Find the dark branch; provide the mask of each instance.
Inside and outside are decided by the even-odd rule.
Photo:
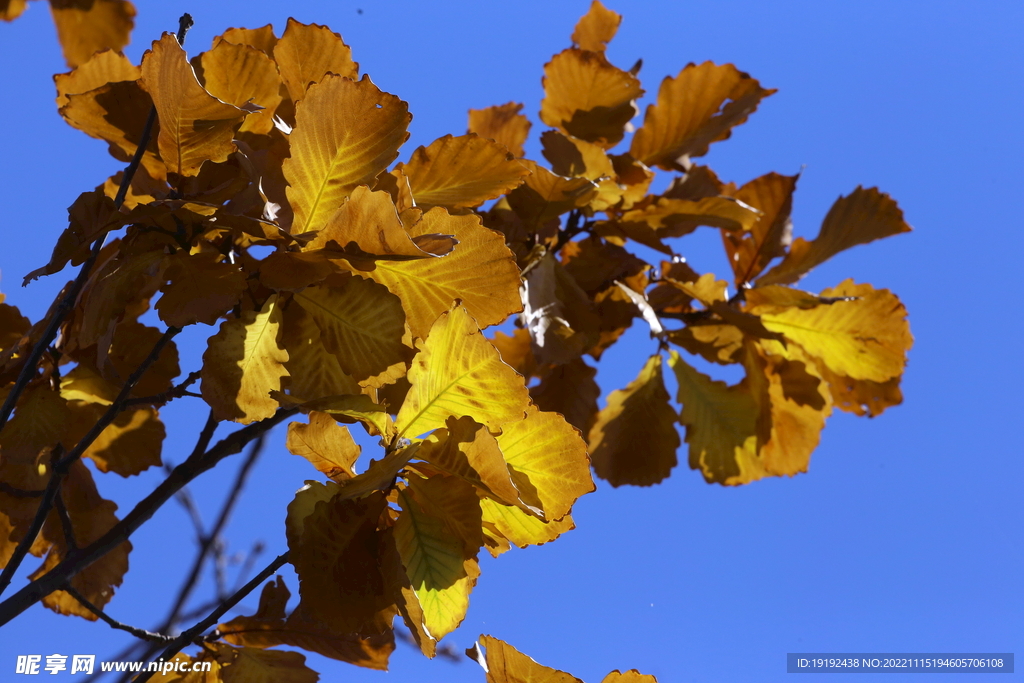
[[[68,593],[84,607],[113,628],[127,632],[136,637],[148,642],[166,643],[172,641],[174,637],[151,632],[125,624],[112,618],[99,608],[93,604],[82,595],[69,583],[63,586],[63,590]]]
[[[200,379],[201,375],[201,371],[196,371],[189,374],[187,378],[179,384],[162,393],[151,396],[128,399],[125,403],[126,407],[142,404],[156,404],[160,405],[165,404],[172,400],[186,396],[195,396],[197,395],[188,391],[190,386]]]
[[[204,619],[182,633],[161,652],[158,659],[165,661],[170,659],[212,626],[218,623],[221,617],[261,584],[287,562],[289,553],[286,552],[280,555],[255,577],[238,591],[224,601]],[[144,683],[149,680],[155,672],[144,672],[135,683]]]
[[[0,481],[0,492],[15,498],[20,498],[41,497],[45,494],[45,490],[26,490],[18,489],[5,482]]]

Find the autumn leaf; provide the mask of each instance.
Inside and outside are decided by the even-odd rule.
[[[757,81],[730,64],[719,66],[709,62],[698,65],[691,64],[683,69],[675,78],[666,77],[660,86],[657,103],[648,106],[643,125],[634,135],[630,148],[631,155],[649,166],[657,166],[666,170],[685,170],[685,159],[705,155],[711,143],[729,138],[733,126],[742,124],[757,107],[761,100],[776,91],[763,89]]]
[[[575,528],[575,524],[569,514],[557,520],[545,521],[524,512],[521,508],[500,503],[484,496],[480,501],[483,522],[490,525],[508,541],[521,548],[531,545],[540,545],[555,540],[562,534]]]
[[[529,396],[522,377],[501,361],[499,353],[481,334],[476,323],[464,307],[457,305],[437,319],[425,341],[418,344],[419,352],[414,359],[408,374],[411,389],[397,416],[396,425],[401,435],[417,436],[443,426],[448,417],[469,416],[485,425],[493,432],[505,424],[522,418],[529,403]]]
[[[397,150],[408,137],[407,126],[411,119],[406,103],[394,96],[380,91],[366,76],[357,82],[338,75],[328,75],[309,89],[301,103],[296,106],[296,125],[290,137],[291,156],[283,162],[284,177],[288,183],[287,196],[295,215],[292,233],[298,233],[321,228],[356,186],[369,183],[397,157]]]
[[[284,364],[288,361],[288,352],[280,347],[279,339],[282,317],[278,296],[273,294],[259,310],[245,310],[241,316],[223,322],[217,334],[210,338],[203,359],[201,393],[219,419],[230,419],[246,424],[272,416],[276,411],[278,403],[268,394],[273,390],[280,390],[281,380],[289,374]]]
[[[128,44],[136,12],[132,3],[125,0],[93,0],[89,3],[78,0],[50,0],[50,7],[66,62],[72,67],[88,62],[94,54],[106,49],[119,50]]]
[[[239,108],[221,101],[206,91],[200,84],[180,45],[172,34],[165,34],[143,57],[141,86],[151,95],[161,123],[157,139],[160,155],[169,171],[185,176],[196,176],[204,162],[223,162],[236,148],[232,139],[246,112]]]
[[[67,104],[69,95],[84,93],[111,83],[126,81],[137,81],[141,76],[141,69],[120,52],[113,49],[98,52],[68,73],[54,75],[54,81],[57,91],[56,103],[59,109]]]
[[[556,174],[569,177],[582,176],[594,181],[615,175],[612,161],[601,146],[564,135],[556,131],[546,131],[541,137],[543,156],[551,163],[552,171]]]
[[[457,137],[449,135],[440,138],[428,146],[417,148],[409,161],[400,167],[407,178],[413,195],[418,205],[427,207],[437,205],[453,208],[475,207],[488,200],[499,197],[520,184],[530,170],[523,164],[514,160],[503,146],[485,138],[471,134]]]
[[[487,683],[583,683],[581,680],[567,673],[543,666],[505,642],[487,635],[481,635],[479,643],[486,650],[486,658],[479,662],[485,668]]]
[[[219,259],[219,254],[209,252],[190,255],[182,250],[167,258],[165,274],[168,282],[161,287],[163,295],[155,306],[162,320],[170,326],[181,327],[199,322],[212,325],[238,303],[246,286],[245,273],[236,266]]]
[[[620,15],[608,9],[598,0],[593,0],[587,13],[578,22],[572,35],[572,40],[581,50],[596,52],[602,52],[615,35],[622,19]]]
[[[342,369],[338,358],[327,350],[323,343],[320,330],[315,321],[297,301],[290,301],[283,311],[283,325],[280,338],[281,347],[289,354],[284,366],[288,374],[280,380],[292,395],[310,399],[360,393],[360,387],[355,380]]]
[[[328,414],[314,411],[309,414],[308,424],[293,422],[288,425],[286,448],[293,454],[306,458],[316,469],[334,481],[341,481],[355,477],[353,467],[360,454],[360,448],[354,441],[347,428],[341,426]]]
[[[657,354],[650,357],[636,379],[624,389],[615,391],[609,396],[607,405],[599,414],[588,439],[595,473],[616,487],[625,484],[649,486],[664,480],[677,463],[676,452],[680,442],[675,427],[677,416],[669,401],[669,396],[664,387],[661,356]]]
[[[274,34],[272,25],[268,24],[257,29],[235,28],[229,28],[220,36],[214,38],[214,48],[221,41],[239,45],[246,45],[257,49],[269,56],[273,56],[278,39]]]
[[[544,375],[539,385],[531,388],[531,398],[541,410],[559,413],[573,426],[583,434],[588,434],[598,411],[597,401],[601,393],[600,389],[594,378],[598,370],[587,365],[581,357],[564,364],[557,365]]]
[[[263,108],[248,115],[239,129],[240,133],[248,132],[259,135],[267,135],[274,127],[273,118],[277,108],[283,99],[280,90],[282,82],[277,67],[267,54],[254,47],[219,40],[210,51],[203,52],[200,59],[202,84],[210,94],[224,102],[241,108],[251,102]]]
[[[112,423],[104,429],[83,454],[91,459],[101,472],[114,472],[125,477],[136,475],[149,468],[162,465],[161,450],[166,431],[157,410],[151,407],[139,406],[120,412]],[[106,406],[78,401],[69,401],[68,406],[71,412],[69,432],[65,440],[65,451],[72,450],[107,410]]]
[[[526,116],[521,114],[522,104],[511,102],[506,104],[477,110],[473,109],[469,110],[468,133],[474,133],[483,138],[490,139],[506,147],[512,155],[520,159],[524,154],[523,145],[527,138],[531,125]]]
[[[540,116],[543,122],[571,136],[596,143],[607,149],[622,140],[626,123],[637,113],[633,101],[643,94],[639,80],[632,74],[617,68],[609,63],[602,52],[593,52],[572,48],[555,55],[545,67],[544,79],[545,97],[542,101]]]
[[[724,247],[737,284],[748,282],[758,276],[775,257],[784,256],[791,240],[792,226],[790,215],[792,207],[792,197],[799,176],[784,176],[774,172],[752,180],[735,192],[734,197],[761,212],[760,220],[740,232],[723,230],[722,235]]]
[[[297,102],[303,99],[310,84],[322,82],[327,74],[333,74],[353,81],[358,78],[358,64],[352,60],[351,50],[343,41],[340,35],[323,26],[315,24],[304,24],[289,17],[285,32],[273,48],[273,55],[292,101]]]
[[[585,177],[572,178],[557,175],[532,161],[522,160],[532,172],[523,184],[508,194],[508,201],[511,207],[522,220],[527,229],[536,229],[562,214],[587,205],[597,194],[597,186]]]
[[[812,242],[799,238],[793,242],[785,259],[758,280],[758,285],[789,284],[797,281],[813,268],[840,252],[854,246],[911,230],[896,202],[875,188],[864,189],[859,186],[854,192],[836,201],[823,221],[819,234]]]

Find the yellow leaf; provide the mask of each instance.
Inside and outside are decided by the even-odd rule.
[[[609,10],[598,0],[593,0],[587,13],[579,20],[571,37],[572,41],[582,50],[597,52],[602,52],[610,41],[615,35],[621,22],[622,17],[613,11]]]
[[[463,306],[455,306],[436,320],[425,342],[418,343],[419,352],[413,360],[408,376],[411,388],[397,416],[396,425],[401,435],[416,436],[444,426],[448,417],[469,416],[495,432],[506,423],[522,419],[529,403],[529,397],[523,378],[501,360],[499,353],[480,332],[477,324]]]
[[[220,36],[214,38],[214,47],[221,41],[239,45],[247,45],[255,48],[272,57],[278,40],[274,34],[272,25],[268,24],[257,29],[235,28],[229,28]]]
[[[455,478],[435,477],[430,479],[413,478],[408,488],[399,493],[398,499],[401,510],[394,531],[396,545],[411,585],[421,606],[424,631],[438,641],[462,623],[469,605],[469,595],[479,575],[476,555],[482,540],[479,502],[470,484]]]
[[[565,672],[553,669],[542,665],[505,642],[487,635],[482,635],[479,642],[486,650],[486,666],[481,662],[487,673],[487,683],[583,683],[581,680]]]
[[[313,318],[319,328],[324,347],[338,358],[341,369],[359,382],[383,373],[396,364],[402,364],[400,375],[404,374],[404,364],[411,357],[411,350],[401,342],[405,331],[405,316],[400,300],[384,287],[372,281],[353,276],[347,278],[338,286],[321,285],[309,287],[293,296]]]
[[[511,314],[522,309],[519,295],[520,275],[513,255],[505,245],[502,235],[483,226],[476,215],[450,216],[444,208],[436,207],[425,213],[420,221],[411,228],[413,238],[427,234],[445,234],[454,236],[458,244],[452,253],[444,257],[401,262],[379,261],[374,269],[361,274],[385,286],[400,298],[413,336],[424,339],[435,320],[451,307],[453,301],[458,299],[482,328],[502,322]]]
[[[119,50],[129,43],[131,31],[134,27],[135,7],[126,0],[94,0],[85,3],[75,0],[50,0],[50,7],[66,62],[73,67],[85,63],[97,52],[107,49]]]
[[[528,230],[535,230],[551,220],[574,209],[585,206],[598,195],[597,185],[585,177],[571,178],[557,175],[529,160],[522,161],[533,172],[526,179],[524,183],[508,194],[508,202]]]
[[[289,356],[285,366],[289,374],[282,379],[282,386],[286,386],[292,395],[312,399],[332,396],[360,393],[360,387],[353,378],[344,372],[337,357],[324,347],[319,329],[313,319],[298,302],[292,301],[286,307],[283,313],[283,329],[281,333],[281,344]]]
[[[497,441],[523,501],[542,510],[546,520],[557,520],[568,514],[572,506],[581,495],[595,490],[589,467],[586,444],[578,432],[560,414],[541,411],[534,406],[530,406],[524,419],[503,426]]]
[[[297,407],[303,411],[317,411],[328,413],[338,421],[351,422],[358,421],[362,422],[370,434],[384,436],[389,443],[395,432],[391,419],[383,406],[374,402],[369,396],[361,394],[332,396],[305,401],[298,397],[287,395],[277,391],[272,391],[271,396],[285,406]]]
[[[763,89],[757,81],[730,64],[719,66],[709,62],[698,65],[692,64],[685,67],[676,78],[666,77],[660,86],[657,103],[649,106],[646,112],[643,125],[634,135],[630,149],[630,155],[649,166],[657,166],[666,170],[686,170],[685,159],[705,155],[711,143],[729,138],[733,126],[742,124],[757,107],[761,100],[776,91]]]
[[[531,339],[528,331],[521,328],[516,328],[511,336],[500,331],[496,332],[494,337],[489,340],[499,351],[503,362],[509,365],[521,375],[531,377],[536,369],[536,363],[531,350]]]
[[[874,382],[867,380],[857,380],[831,372],[827,366],[819,366],[818,369],[822,377],[828,384],[828,388],[836,407],[846,412],[850,412],[860,416],[876,417],[882,413],[886,408],[901,404],[904,399],[900,387],[900,375],[885,382]]]
[[[739,362],[737,356],[743,345],[744,335],[742,331],[733,325],[714,324],[710,325],[691,325],[678,330],[670,331],[667,335],[667,339],[695,355],[699,355],[710,362],[726,365]]]
[[[677,415],[669,402],[670,398],[664,386],[661,355],[656,354],[650,357],[636,379],[624,389],[614,391],[607,399],[607,405],[598,415],[589,437],[590,449],[595,473],[616,487],[625,484],[649,486],[664,480],[677,463],[676,452],[680,442],[675,426]]]
[[[290,136],[291,156],[283,162],[283,174],[288,183],[287,196],[295,215],[292,234],[321,228],[356,186],[369,183],[396,158],[398,149],[408,136],[407,127],[411,117],[406,103],[392,95],[381,92],[365,75],[360,82],[329,74],[309,89],[301,103],[296,106],[296,125]]]
[[[735,198],[761,212],[761,218],[751,226],[746,226],[742,232],[723,230],[722,236],[727,256],[737,284],[748,282],[760,274],[772,259],[779,256],[784,256],[792,235],[792,222],[790,216],[793,196],[799,175],[791,176],[770,173],[749,182],[734,193]]]
[[[522,549],[530,545],[540,545],[555,540],[562,534],[575,528],[571,515],[566,515],[559,520],[545,521],[528,514],[517,507],[503,504],[483,496],[480,501],[483,522],[491,524],[506,539]]]
[[[632,74],[617,68],[609,63],[602,52],[590,52],[573,48],[555,55],[545,67],[544,85],[545,97],[542,102],[540,116],[543,122],[571,136],[596,143],[607,149],[613,146],[623,138],[625,125],[636,113],[633,101],[643,94],[639,80]]]
[[[210,51],[202,53],[201,60],[203,85],[210,94],[224,102],[241,108],[250,102],[263,108],[247,116],[238,132],[249,132],[260,135],[268,134],[274,127],[273,116],[283,98],[280,91],[282,81],[276,66],[267,54],[254,47],[219,40]]]
[[[328,414],[314,411],[309,414],[309,424],[293,422],[288,425],[286,446],[290,453],[306,458],[319,471],[335,482],[353,478],[355,474],[353,467],[360,454],[360,448],[354,441],[347,428],[341,426]]]
[[[906,309],[896,296],[888,290],[876,290],[869,284],[858,285],[847,279],[837,287],[822,291],[822,297],[857,297],[852,300],[842,300],[808,309],[792,308],[778,312],[765,312],[760,316],[766,329],[780,333],[806,350],[810,355],[820,359],[832,372],[858,380],[885,382],[901,374],[906,362],[906,354],[913,342],[906,316]]]
[[[246,113],[242,109],[218,100],[201,86],[183,50],[173,35],[165,34],[143,57],[141,86],[149,93],[157,110],[160,126],[157,142],[161,157],[169,171],[185,176],[196,176],[205,161],[216,163],[225,161],[236,149],[232,140]]]
[[[640,674],[637,670],[633,669],[623,673],[616,670],[611,672],[603,679],[601,683],[657,683],[657,679],[652,675]]]
[[[54,81],[57,91],[56,103],[59,108],[67,104],[69,95],[84,93],[110,83],[138,80],[141,76],[140,68],[132,64],[130,60],[117,50],[105,50],[97,53],[69,73],[54,75]]]
[[[758,459],[758,441],[757,426],[759,411],[754,397],[744,385],[728,386],[723,382],[716,381],[696,371],[673,350],[669,362],[675,372],[678,384],[677,400],[683,405],[679,421],[686,427],[686,441],[689,445],[689,464],[692,469],[699,469],[707,481],[725,484],[740,484],[757,477],[752,474],[760,471],[762,467]]]
[[[823,221],[819,235],[812,241],[799,238],[793,242],[785,259],[758,280],[758,285],[794,283],[813,268],[840,252],[854,246],[911,230],[896,202],[876,188],[865,189],[858,187],[848,196],[839,198],[833,205]]]
[[[283,318],[276,294],[268,298],[260,311],[244,310],[241,317],[225,321],[216,335],[210,338],[203,360],[201,393],[219,420],[230,419],[246,424],[272,416],[276,411],[278,403],[269,395],[271,391],[280,390],[282,377],[289,376],[284,364],[288,361],[288,353],[280,345],[278,339]]]
[[[478,110],[469,109],[468,133],[475,133],[484,138],[493,140],[498,143],[505,146],[515,157],[520,158],[524,155],[523,147],[528,135],[531,125],[527,117],[519,113],[523,108],[522,104],[511,102],[506,104]]]
[[[0,7],[0,19],[7,21],[12,21],[23,13],[27,6],[27,0],[4,0],[4,2]]]
[[[343,41],[340,35],[323,26],[315,24],[303,24],[289,17],[285,32],[273,49],[273,55],[292,101],[297,102],[303,99],[310,84],[322,82],[328,73],[352,80],[358,79],[358,64],[352,60],[351,50]]]
[[[441,205],[450,208],[476,207],[488,200],[496,198],[522,183],[522,179],[530,173],[529,169],[510,155],[503,145],[473,134],[456,137],[446,135],[426,147],[417,148],[408,163],[402,165],[402,171],[407,178],[416,203],[421,206]]]

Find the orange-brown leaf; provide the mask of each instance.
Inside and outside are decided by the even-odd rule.
[[[762,213],[758,221],[741,232],[722,230],[722,237],[728,259],[734,273],[736,284],[750,281],[760,274],[775,257],[784,256],[791,240],[792,226],[790,215],[792,207],[792,197],[799,176],[786,176],[775,173],[770,173],[748,182],[732,196]]]
[[[328,414],[315,411],[309,413],[309,423],[292,422],[288,426],[286,446],[290,453],[306,458],[319,471],[334,481],[341,481],[355,477],[353,467],[360,454],[360,448],[354,441],[347,428],[340,425]]]
[[[128,44],[136,12],[132,3],[125,0],[50,0],[50,7],[66,62],[73,67],[85,63],[97,52],[107,49],[119,50]]]
[[[522,104],[512,102],[478,110],[470,109],[467,133],[475,133],[484,138],[493,140],[498,143],[505,146],[515,157],[520,158],[524,155],[523,145],[527,138],[531,125],[527,117],[519,112],[524,108]]]
[[[599,0],[593,0],[587,13],[579,21],[576,26],[571,38],[579,48],[586,51],[601,52],[615,35],[621,22],[622,16],[606,8]]]
[[[103,50],[68,73],[55,75],[54,80],[57,91],[57,108],[67,105],[69,95],[84,93],[109,83],[138,80],[141,76],[140,68],[132,64],[128,58],[116,50]]]
[[[328,73],[354,80],[358,77],[358,64],[352,60],[351,50],[344,42],[339,34],[333,32],[325,26],[314,24],[304,24],[289,17],[285,32],[274,48],[273,55],[292,101],[297,102],[303,99],[310,84],[321,82]]]
[[[245,118],[239,131],[257,134],[267,134],[274,128],[273,115],[283,98],[280,91],[282,81],[274,62],[264,53],[255,47],[235,44],[221,40],[211,49],[201,55],[202,76],[206,90],[215,97],[229,104],[242,107],[250,103],[260,106],[262,110],[252,113]]]
[[[237,266],[219,259],[220,255],[215,252],[203,252],[191,255],[184,251],[179,251],[169,257],[165,275],[168,281],[161,288],[163,295],[155,306],[162,320],[170,326],[182,327],[199,322],[212,325],[238,303],[246,285],[246,276]]]

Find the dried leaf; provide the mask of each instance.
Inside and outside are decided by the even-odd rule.
[[[72,67],[88,62],[94,54],[106,49],[120,50],[129,43],[131,30],[134,26],[135,9],[131,2],[124,0],[50,0],[50,7],[66,62]]]
[[[792,207],[792,197],[799,175],[787,176],[771,173],[752,180],[734,194],[735,198],[761,212],[761,219],[741,232],[723,230],[722,235],[724,247],[737,284],[748,282],[760,274],[775,257],[784,256],[791,240],[792,226],[790,215]]]
[[[332,480],[338,482],[356,477],[353,467],[360,454],[360,448],[354,441],[347,428],[341,426],[328,414],[314,411],[309,414],[309,424],[293,422],[288,425],[286,446],[290,453],[306,458],[319,471]]]
[[[353,81],[358,78],[358,64],[352,60],[351,50],[343,41],[340,35],[323,26],[315,24],[304,24],[289,17],[285,32],[273,49],[273,55],[292,101],[297,102],[305,98],[309,84],[324,82],[326,74],[333,74]]]
[[[267,54],[254,47],[219,40],[212,49],[201,55],[203,85],[210,94],[224,102],[239,107],[252,103],[263,108],[248,115],[239,129],[240,133],[249,132],[260,135],[266,135],[274,128],[273,117],[283,98],[280,92],[282,81],[275,64]]]
[[[521,158],[524,154],[523,145],[527,138],[531,125],[526,116],[519,113],[523,108],[522,104],[512,102],[479,110],[470,109],[469,114],[468,133],[475,133],[484,138],[493,140],[499,144],[504,145],[514,157]]]
[[[603,52],[607,44],[615,36],[622,19],[621,15],[609,10],[598,0],[593,0],[587,13],[579,20],[571,37],[572,41],[582,50],[597,52]]]
[[[486,650],[486,665],[481,663],[487,673],[487,683],[584,683],[567,673],[541,665],[503,641],[483,634],[480,639],[480,643]]]
[[[57,91],[56,105],[60,108],[68,103],[68,97],[73,94],[81,94],[110,83],[138,80],[141,76],[140,68],[132,64],[130,60],[117,50],[105,50],[97,53],[69,73],[54,75],[54,81]]]

